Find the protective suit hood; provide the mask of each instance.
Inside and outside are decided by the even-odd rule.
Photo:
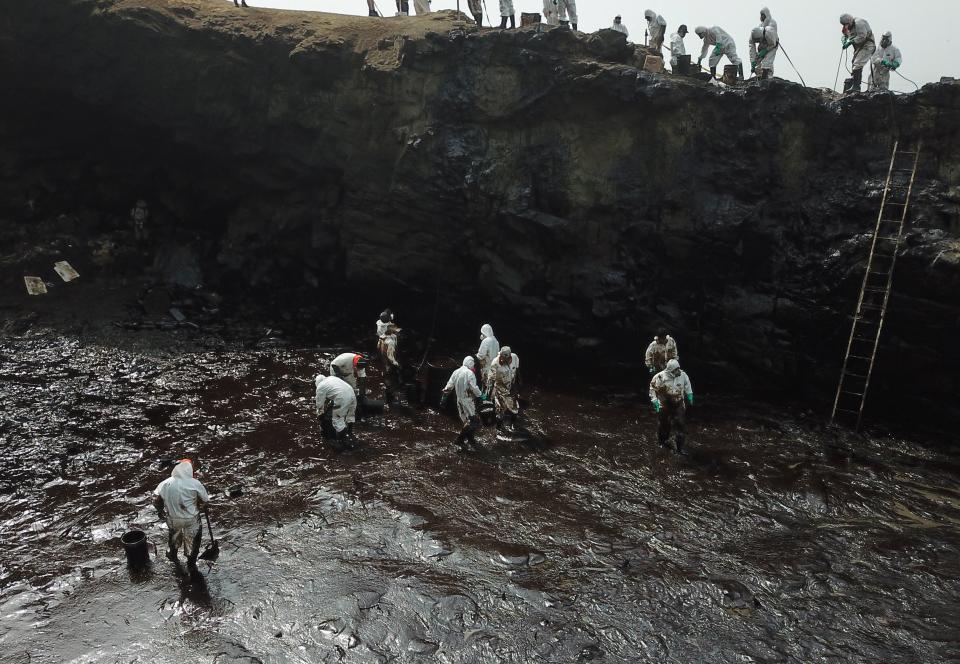
[[[463,359],[462,366],[472,370],[475,366],[475,362],[473,356],[467,356]]]
[[[768,7],[762,7],[761,9],[761,13],[765,16],[765,20],[768,21],[773,19],[772,15]]]
[[[840,22],[844,25],[848,25],[854,22],[854,17],[849,14],[842,14],[840,17]]]
[[[666,367],[666,371],[670,373],[680,368],[680,365],[677,359],[670,359],[667,363]]]
[[[695,29],[695,34],[696,34],[702,38],[706,35],[707,31],[707,28],[703,26],[697,26]]]
[[[171,477],[181,479],[193,479],[193,468],[192,463],[188,460],[180,460],[174,467],[171,472]]]
[[[322,374],[322,372],[315,377],[315,387],[318,387],[321,382],[327,377]]]
[[[760,42],[763,38],[764,34],[764,28],[761,26],[756,26],[751,31],[751,37],[752,41],[756,42]]]
[[[499,355],[502,357],[510,357],[512,354],[512,349],[508,346],[504,346],[499,350]]]
[[[653,12],[655,11],[647,9],[644,13],[645,18],[647,21],[651,21],[655,20],[656,16],[656,12]]]
[[[484,324],[481,328],[481,337],[485,338],[494,336],[494,332],[492,326],[489,324]]]

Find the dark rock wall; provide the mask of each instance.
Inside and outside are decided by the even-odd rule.
[[[818,398],[831,397],[894,139],[924,146],[906,249],[898,266],[875,394],[943,415],[949,408],[922,405],[927,398],[959,393],[960,264],[960,85],[928,86],[914,95],[841,98],[781,81],[723,91],[684,80],[641,73],[634,66],[642,58],[615,33],[459,31],[448,11],[423,19],[385,21],[264,11],[236,16],[225,3],[179,0],[78,0],[45,4],[1,0],[0,49],[7,92],[0,103],[4,147],[0,185],[10,220],[28,191],[52,211],[72,206],[123,214],[137,196],[149,198],[164,229],[197,244],[206,279],[277,285],[316,299],[345,284],[360,296],[375,294],[364,316],[389,301],[429,311],[439,280],[443,312],[471,330],[482,316],[506,328],[515,346],[599,356],[613,364],[636,362],[656,324],[663,323],[681,340],[683,358],[708,385],[799,390]]]

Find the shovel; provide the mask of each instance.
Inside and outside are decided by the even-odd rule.
[[[219,546],[217,541],[213,535],[210,523],[208,510],[204,510],[204,514],[206,521],[211,542],[202,553],[199,558],[203,560],[214,561],[219,557]]]

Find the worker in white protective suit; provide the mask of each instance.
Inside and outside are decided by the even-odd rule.
[[[773,17],[768,7],[763,7],[760,12],[761,27],[772,28],[774,32],[778,32],[778,23]]]
[[[692,406],[694,401],[692,386],[688,376],[680,367],[678,360],[671,359],[664,370],[656,374],[650,381],[649,392],[650,402],[658,416],[658,443],[663,447],[667,447],[671,432],[675,433],[677,453],[684,454],[685,425],[687,404]]]
[[[666,33],[666,28],[667,24],[665,19],[654,11],[649,9],[644,12],[645,19],[647,23],[647,32],[649,36],[649,45],[653,50],[661,51]]]
[[[861,88],[863,69],[870,60],[876,49],[876,45],[871,27],[865,19],[856,18],[849,14],[844,14],[839,18],[843,28],[842,46],[845,50],[853,45],[854,49],[851,78],[848,85],[844,89],[844,93],[860,92]]]
[[[430,0],[414,0],[414,7],[416,15],[420,16],[431,12],[430,4]]]
[[[480,424],[476,411],[475,399],[481,397],[481,391],[477,384],[475,370],[475,362],[472,356],[468,356],[463,359],[462,366],[453,372],[442,392],[441,405],[445,403],[451,392],[455,394],[458,412],[463,424],[462,429],[456,440],[456,444],[462,449],[469,443],[476,446],[475,436]]]
[[[377,331],[377,348],[380,356],[385,385],[385,401],[390,404],[399,391],[401,384],[401,366],[397,358],[398,336],[402,329],[396,325],[394,313],[388,308],[381,313],[376,323]]]
[[[902,55],[900,49],[892,44],[892,32],[888,31],[883,34],[880,43],[880,47],[873,56],[871,77],[868,88],[870,90],[889,90],[890,72],[897,69],[902,64]]]
[[[703,41],[702,51],[698,60],[698,66],[701,66],[703,59],[707,56],[710,46],[714,47],[710,55],[709,61],[710,71],[713,77],[716,78],[716,69],[721,58],[725,55],[733,65],[737,65],[739,78],[743,80],[743,68],[742,63],[736,51],[736,44],[731,36],[718,26],[710,27],[699,26],[695,28],[695,32]]]
[[[480,335],[480,345],[476,354],[477,359],[479,363],[478,372],[481,378],[481,382],[485,392],[489,393],[488,373],[490,368],[497,357],[500,350],[500,346],[499,342],[495,336],[492,326],[488,324],[484,324],[481,328]]]
[[[564,21],[568,20],[572,29],[576,32],[578,24],[578,18],[575,0],[558,0],[557,3],[559,21]]]
[[[685,37],[688,33],[688,29],[685,24],[681,24],[676,33],[673,33],[670,38],[671,43],[670,47],[671,51],[671,66],[676,68],[678,61],[678,56],[686,55],[684,40]]]
[[[512,0],[500,0],[499,4],[500,6],[500,11],[501,21],[500,28],[505,30],[507,23],[508,18],[510,23],[510,28],[515,28],[515,12],[513,2]]]
[[[769,27],[757,26],[751,32],[748,50],[751,67],[751,72],[761,79],[772,78],[774,70],[774,61],[779,46],[775,30]]]
[[[168,545],[167,558],[178,563],[178,550],[182,547],[192,576],[199,574],[196,566],[202,534],[200,519],[201,510],[206,510],[206,505],[210,500],[208,493],[203,484],[194,478],[193,463],[190,459],[182,459],[174,467],[169,478],[162,481],[154,491],[154,505],[160,518],[165,519],[168,529]]]
[[[316,392],[315,396],[316,410],[321,419],[321,426],[324,434],[331,437],[338,449],[345,447],[354,450],[355,442],[352,430],[355,419],[357,404],[357,399],[353,388],[342,379],[335,376],[325,376],[321,374],[315,378]]]
[[[648,370],[651,375],[662,371],[666,366],[669,360],[674,359],[679,359],[678,354],[677,345],[674,339],[663,331],[659,331],[655,336],[653,340],[648,346],[645,353],[645,364]]]
[[[625,37],[629,38],[629,33],[627,27],[622,23],[622,19],[620,15],[616,15],[614,19],[610,29],[622,33]]]
[[[489,371],[489,382],[491,386],[497,419],[498,428],[505,424],[510,425],[519,417],[519,401],[517,393],[519,386],[519,359],[509,346],[503,346],[499,352]]]
[[[543,19],[546,24],[552,26],[559,26],[559,9],[558,4],[559,0],[543,0]]]
[[[330,362],[330,375],[340,378],[354,389],[358,402],[358,407],[356,411],[356,417],[358,421],[362,418],[362,407],[365,399],[366,359],[362,354],[347,352],[339,355]]]
[[[468,0],[468,7],[476,23],[477,27],[481,27],[483,12],[482,0]]]

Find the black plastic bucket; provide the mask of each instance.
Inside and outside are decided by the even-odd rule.
[[[128,565],[136,568],[145,567],[150,561],[148,547],[148,542],[145,532],[138,530],[125,532],[121,538],[121,543],[123,544]]]
[[[690,74],[691,64],[691,57],[688,53],[683,55],[678,55],[676,64],[673,68],[673,73],[679,75],[683,75],[685,76]]]

